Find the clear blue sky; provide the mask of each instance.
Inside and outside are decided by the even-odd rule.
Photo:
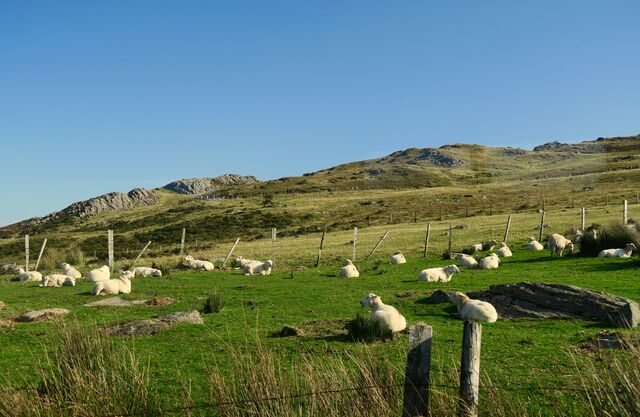
[[[0,127],[2,195],[0,206],[0,225],[63,208],[75,201],[112,191],[127,191],[135,186],[156,187],[178,178],[214,176],[229,172],[255,175],[264,179],[300,174],[345,162],[379,156],[408,147],[426,147],[458,142],[527,147],[552,140],[570,141],[640,133],[640,2],[634,1],[298,1],[49,1],[0,1]]]

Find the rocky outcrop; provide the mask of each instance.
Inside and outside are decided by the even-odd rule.
[[[16,320],[16,322],[31,322],[47,320],[54,319],[66,315],[71,312],[67,309],[57,308],[50,308],[48,309],[33,311],[28,312],[20,316]]]
[[[463,165],[464,161],[446,153],[433,148],[425,148],[423,149],[411,148],[401,151],[395,152],[379,160],[388,163],[402,162],[410,164],[417,164],[422,162],[426,162],[432,165],[443,167],[451,167]]]
[[[244,176],[236,174],[227,174],[212,178],[201,178],[183,179],[169,183],[162,188],[180,194],[199,194],[214,191],[222,187],[256,183],[260,181],[254,176]]]
[[[567,149],[571,146],[570,145],[565,143],[561,143],[558,141],[553,141],[534,147],[533,150],[534,152],[545,151],[556,150]]]
[[[201,314],[196,310],[185,311],[168,314],[155,319],[143,320],[139,320],[125,324],[113,326],[106,330],[110,335],[127,337],[143,335],[152,335],[169,328],[180,323],[184,323],[200,325],[204,323]]]

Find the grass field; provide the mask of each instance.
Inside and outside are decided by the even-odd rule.
[[[355,279],[335,278],[340,261],[352,255],[351,232],[337,232],[328,234],[321,268],[313,268],[320,234],[278,239],[276,269],[268,277],[245,277],[239,271],[185,272],[173,271],[161,278],[137,278],[133,283],[133,292],[125,299],[150,299],[157,296],[171,296],[178,301],[171,306],[87,307],[82,305],[96,298],[89,294],[91,283],[79,283],[77,287],[44,288],[12,281],[6,276],[0,279],[0,300],[8,304],[0,313],[0,318],[11,318],[30,310],[52,307],[67,308],[73,312],[66,320],[77,320],[86,325],[102,327],[171,312],[202,308],[206,296],[217,288],[226,303],[221,312],[204,315],[205,326],[181,325],[156,335],[117,340],[116,345],[131,347],[143,362],[148,361],[153,388],[161,393],[167,405],[178,404],[183,396],[182,388],[187,380],[195,402],[209,400],[208,374],[212,367],[229,373],[234,361],[230,351],[252,349],[257,338],[288,366],[304,357],[345,359],[351,354],[366,354],[389,359],[399,373],[403,372],[408,339],[405,333],[391,340],[367,345],[350,342],[345,336],[344,323],[360,310],[358,300],[369,292],[375,292],[387,303],[396,306],[406,317],[409,323],[425,322],[434,328],[433,383],[457,386],[455,370],[460,358],[462,322],[453,315],[455,308],[449,304],[427,305],[423,300],[435,289],[468,291],[485,289],[494,284],[528,281],[572,284],[640,300],[637,259],[595,259],[574,257],[551,261],[547,252],[524,251],[526,237],[537,236],[538,214],[530,212],[514,215],[509,240],[515,256],[505,259],[499,270],[464,270],[448,284],[430,284],[416,281],[418,272],[424,268],[452,263],[438,258],[447,245],[446,222],[434,222],[428,259],[421,258],[425,224],[412,223],[360,229],[358,259],[363,259],[385,229],[392,230],[372,261],[358,263],[362,277]],[[575,387],[577,369],[598,355],[612,354],[580,348],[587,340],[604,330],[611,330],[607,324],[565,320],[500,320],[483,328],[482,373],[491,380],[491,385],[533,389],[516,391],[509,395],[526,402],[531,413],[581,415],[587,407],[586,399],[575,392],[537,391],[536,387]],[[51,322],[20,324],[0,329],[0,364],[6,384],[17,386],[37,380],[35,369],[55,329]],[[506,215],[453,219],[452,224],[465,224],[465,229],[453,230],[453,249],[494,236],[501,241]],[[549,224],[549,232],[563,231],[580,222],[576,210],[548,211],[545,223]],[[271,241],[263,239],[241,244],[235,253],[263,259],[271,256]],[[589,212],[588,222],[606,223],[620,218],[618,207],[603,207]],[[195,252],[200,256],[208,258],[224,257],[229,247],[221,244]],[[408,264],[393,266],[386,264],[390,252],[397,247],[407,254]],[[273,334],[286,325],[302,328],[307,336],[278,337]],[[630,217],[638,217],[638,206],[630,206]],[[172,257],[158,260],[166,265],[177,262]],[[455,395],[456,389],[440,388],[443,392]],[[305,270],[295,270],[294,265],[307,265]],[[149,264],[152,259],[146,258],[139,265]],[[483,409],[483,414],[492,415],[489,409]],[[638,334],[636,329],[625,333]]]

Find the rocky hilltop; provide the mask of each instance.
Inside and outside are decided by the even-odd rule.
[[[227,174],[212,178],[201,178],[183,179],[172,182],[162,187],[166,190],[181,194],[199,194],[214,191],[222,187],[223,187],[256,183],[260,181],[254,176],[244,176],[236,174]]]

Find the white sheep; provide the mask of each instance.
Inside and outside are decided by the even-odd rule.
[[[447,295],[450,302],[456,305],[460,317],[464,320],[493,323],[497,321],[498,315],[493,305],[485,301],[471,299],[466,295],[457,291],[456,293]]]
[[[456,253],[452,256],[459,261],[461,266],[463,267],[476,268],[478,267],[478,261],[472,256],[462,253]]]
[[[61,266],[64,272],[64,275],[66,275],[74,278],[77,279],[81,278],[81,274],[76,268],[71,265],[67,263],[62,263]]]
[[[500,259],[497,254],[493,253],[481,259],[478,263],[478,267],[481,269],[496,269],[498,268],[500,263]]]
[[[391,258],[390,263],[393,264],[405,264],[406,262],[406,260],[404,256],[401,251],[397,250],[396,250]]]
[[[192,269],[203,270],[210,271],[214,269],[214,264],[208,261],[198,260],[194,259],[192,255],[188,255],[183,259],[185,260],[185,264],[187,265]]]
[[[18,271],[18,275],[21,282],[32,281],[41,282],[42,280],[42,275],[40,272],[36,271],[32,271],[26,272],[23,268],[19,267],[17,273]]]
[[[86,281],[93,282],[97,282],[106,280],[110,279],[110,275],[111,275],[109,267],[107,265],[103,265],[103,266],[97,269],[92,270],[87,273]]]
[[[119,278],[100,281],[95,284],[92,289],[91,292],[92,295],[116,295],[120,293],[127,294],[131,293],[131,279],[135,275],[130,271],[125,271]]]
[[[459,268],[455,264],[451,264],[443,268],[442,267],[432,268],[422,270],[419,274],[418,280],[422,281],[433,282],[449,282],[451,279],[454,273],[460,272]]]
[[[475,243],[477,244],[472,244],[469,248],[471,252],[477,252],[482,251],[483,247],[483,244],[481,243]]]
[[[344,263],[344,265],[339,271],[339,276],[352,278],[357,277],[359,277],[359,272],[356,267],[351,260],[347,259],[346,259]]]
[[[273,263],[270,259],[263,263],[247,263],[243,266],[243,270],[245,275],[269,275],[273,267]]]
[[[394,332],[399,332],[405,329],[407,324],[405,317],[401,315],[397,309],[390,305],[387,305],[383,303],[380,297],[375,294],[371,293],[361,299],[361,306],[370,307],[372,311],[371,315],[371,319],[377,322],[383,330]]]
[[[549,237],[548,244],[549,249],[551,253],[552,259],[556,255],[557,257],[562,258],[564,249],[568,249],[572,254],[573,248],[573,243],[560,234],[554,233]]]
[[[540,251],[544,249],[543,245],[539,242],[533,237],[528,238],[527,249],[531,250]]]
[[[154,277],[162,277],[162,271],[158,269],[149,267],[138,267],[134,268],[134,276],[147,277],[153,276]]]
[[[503,257],[510,257],[512,256],[512,252],[511,251],[508,247],[504,241],[503,243],[502,241],[501,246],[496,252],[498,256]]]
[[[610,249],[602,250],[598,255],[599,258],[629,258],[636,249],[636,245],[633,243],[628,243],[624,248],[614,249]]]
[[[51,274],[43,277],[42,282],[40,285],[42,287],[58,287],[63,285],[68,278],[70,278],[69,276],[62,274]]]
[[[62,286],[76,286],[76,278],[69,276],[68,276],[62,284]]]

